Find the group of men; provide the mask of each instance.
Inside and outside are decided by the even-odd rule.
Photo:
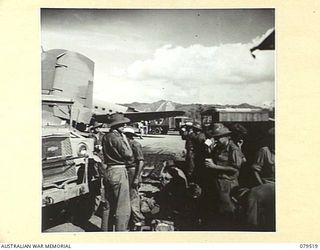
[[[160,205],[160,215],[164,219],[173,219],[181,230],[252,230],[275,231],[275,193],[274,128],[269,130],[264,141],[257,150],[254,162],[248,162],[243,151],[243,146],[246,142],[247,130],[238,123],[228,128],[219,122],[204,131],[199,124],[187,124],[181,131],[182,140],[185,140],[186,158],[184,168],[178,168],[174,161],[167,161],[162,172],[163,189],[159,193],[157,200]],[[132,127],[125,126],[131,121],[120,113],[111,115],[110,131],[103,136],[101,140],[102,176],[104,191],[102,195],[103,212],[101,230],[106,231],[129,231],[145,219],[140,210],[140,199],[138,189],[141,179],[141,174],[144,164],[144,158],[141,145],[134,139],[135,133]],[[239,180],[240,175],[246,175],[250,172],[255,182],[255,185],[247,185]],[[251,177],[245,176],[245,180]]]
[[[235,124],[229,128],[220,123],[216,123],[205,131],[197,124],[186,124],[181,133],[182,139],[186,140],[185,146],[186,150],[186,172],[189,180],[198,184],[202,190],[199,203],[199,218],[202,222],[202,229],[207,230],[235,230],[239,229],[275,231],[275,193],[274,128],[269,129],[264,141],[257,150],[253,163],[247,161],[242,149],[246,142],[247,131],[241,124]],[[254,178],[254,185],[249,185],[245,182],[251,178]],[[246,175],[241,179],[246,181],[239,184],[239,175]]]

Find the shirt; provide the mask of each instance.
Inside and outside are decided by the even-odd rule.
[[[132,161],[133,155],[132,151],[130,147],[125,141],[122,134],[121,134],[116,130],[112,130],[112,131],[106,134],[103,138],[102,142],[104,158],[105,162],[107,166],[120,165],[125,165],[127,162]]]
[[[129,143],[131,147],[133,154],[133,158],[128,162],[127,166],[129,167],[133,167],[137,165],[139,161],[144,161],[144,158],[141,144],[135,140],[130,140],[129,138]]]
[[[270,148],[266,146],[259,149],[256,159],[253,164],[252,167],[255,171],[259,173],[261,178],[265,180],[274,181],[275,179],[275,156],[274,152],[269,149]]]
[[[189,132],[185,131],[184,133],[183,131],[182,138],[184,140],[186,140],[185,147],[186,150],[191,151],[193,150],[193,144],[192,139],[195,135],[194,132]]]
[[[203,163],[204,158],[204,154],[205,150],[206,147],[204,143],[206,139],[205,134],[201,132],[199,133],[194,133],[190,134],[190,139],[192,143],[194,152],[195,152],[195,157],[200,160],[201,159]]]
[[[213,159],[216,164],[222,166],[226,166],[235,168],[238,171],[234,173],[230,172],[223,172],[219,173],[218,177],[220,178],[233,180],[238,178],[241,165],[245,162],[245,158],[240,147],[238,147],[231,139],[228,144],[227,147],[221,149],[217,149],[214,153],[214,155]]]

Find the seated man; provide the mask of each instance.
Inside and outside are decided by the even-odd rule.
[[[267,183],[265,184],[259,185],[250,189],[246,188],[240,189],[238,195],[236,195],[238,201],[241,208],[240,215],[241,219],[241,223],[245,230],[256,231],[275,231],[275,187],[274,183]]]
[[[182,170],[176,167],[173,161],[167,161],[165,166],[161,174],[162,182],[163,187],[159,193],[158,202],[160,206],[160,212],[159,217],[162,219],[170,219],[174,221],[176,229],[181,230],[188,230],[195,229],[197,225],[198,221],[198,215],[197,211],[198,207],[197,201],[199,196],[201,195],[201,191],[200,187],[196,184],[192,183],[189,185],[186,177]]]
[[[252,166],[252,168],[255,174],[255,176],[258,182],[258,184],[262,184],[266,183],[275,182],[275,155],[274,134],[274,128],[273,128],[268,131],[268,135],[266,137],[264,145],[259,149],[258,153],[254,162]]]
[[[174,162],[170,160],[170,161],[165,162],[165,166],[161,174],[161,179],[163,187],[159,195],[159,201],[161,209],[160,213],[165,216],[172,217],[174,213],[179,213],[183,209],[186,197],[186,193],[188,185],[186,177],[183,172],[183,171],[179,169],[175,166]]]
[[[252,166],[258,185],[252,188],[245,194],[241,200],[241,205],[243,206],[245,213],[245,223],[249,230],[268,231],[275,231],[275,158],[274,135],[274,128],[269,129],[263,146],[259,150],[255,160]]]

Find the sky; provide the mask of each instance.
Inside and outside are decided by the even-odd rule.
[[[186,104],[191,103],[214,104],[236,104],[247,103],[260,106],[273,102],[275,98],[275,51],[255,51],[256,59],[250,54],[250,49],[265,37],[275,25],[273,9],[115,9],[41,9],[41,45],[44,50],[55,49],[66,49],[80,53],[88,57],[95,62],[94,83],[94,98],[110,102],[121,103],[142,102],[151,103],[162,99]]]

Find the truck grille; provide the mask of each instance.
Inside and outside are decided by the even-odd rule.
[[[72,156],[72,151],[70,139],[69,137],[46,137],[48,138],[43,138],[42,143],[42,159],[47,159],[59,157],[65,157]]]
[[[54,137],[49,137],[43,138],[42,147],[42,156],[43,160],[42,165],[43,187],[47,186],[51,184],[64,182],[64,181],[68,180],[72,181],[77,179],[77,175],[76,166],[73,160],[68,159],[68,157],[72,156],[72,150],[70,141],[70,137],[62,137],[56,136]]]
[[[72,160],[70,160],[65,161],[61,161],[55,164],[51,163],[45,164],[43,164],[43,172],[42,170],[43,176],[43,185],[44,187],[51,184],[56,183],[62,182],[68,180],[72,181],[77,179],[77,177],[76,166]]]

